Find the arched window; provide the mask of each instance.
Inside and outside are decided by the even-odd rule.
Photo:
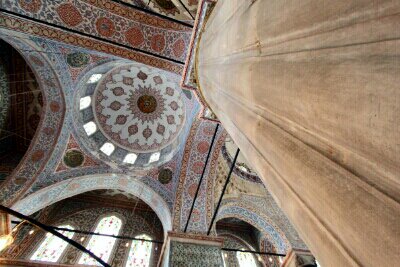
[[[236,255],[238,262],[240,267],[257,267],[257,265],[255,261],[254,256],[250,253],[241,252],[237,252]]]
[[[126,267],[147,267],[150,265],[150,261],[152,250],[152,242],[148,242],[139,240],[133,240],[131,246],[128,256]],[[141,239],[152,240],[150,239],[152,238],[145,234],[144,234],[134,237],[136,238]]]
[[[67,247],[68,243],[57,237],[49,233],[47,233],[45,238],[38,248],[34,253],[30,259],[33,260],[51,262],[57,262],[59,258],[65,249]],[[57,231],[65,236],[70,239],[73,237],[74,233],[65,231]],[[69,229],[74,230],[73,226],[67,225],[62,225],[58,228],[65,228]]]
[[[89,250],[99,257],[104,261],[107,262],[110,256],[113,249],[114,244],[116,240],[115,238],[106,236],[101,236],[93,235],[90,239],[87,248]],[[118,235],[120,229],[122,225],[122,221],[116,216],[112,215],[101,219],[97,226],[95,230],[96,233],[111,235]],[[89,254],[83,253],[79,261],[79,264],[94,265],[100,265],[97,261],[88,255]]]

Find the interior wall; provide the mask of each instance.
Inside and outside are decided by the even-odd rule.
[[[163,240],[163,228],[161,223],[156,214],[152,211],[140,209],[136,210],[132,207],[113,207],[112,201],[106,201],[109,203],[96,203],[79,200],[79,198],[70,198],[54,204],[34,214],[37,219],[46,224],[54,226],[58,226],[68,224],[72,226],[77,230],[90,231],[94,231],[97,223],[101,218],[110,215],[117,215],[123,222],[119,235],[134,237],[141,234],[146,234],[150,236],[155,240]],[[6,250],[1,253],[0,257],[7,257],[8,259],[29,260],[34,252],[45,238],[45,233],[25,224],[25,226],[19,226],[14,243]],[[130,247],[126,247],[127,240],[118,239],[114,246],[112,254],[108,262],[112,266],[125,266],[126,261]],[[58,263],[72,265],[77,264],[82,253],[74,247],[68,245],[58,261]],[[161,244],[157,244],[153,243],[153,250],[150,267],[156,266],[161,250]],[[73,239],[85,246],[89,242],[90,236],[78,234],[74,234]],[[33,229],[35,229],[34,235],[28,233]],[[81,237],[85,237],[84,241],[80,241]]]

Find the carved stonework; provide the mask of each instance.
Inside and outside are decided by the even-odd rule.
[[[314,257],[309,250],[291,250],[287,255],[282,267],[317,267],[317,265]]]
[[[198,235],[172,232],[168,232],[167,247],[162,256],[163,260],[168,260],[168,266],[173,266],[177,267],[184,266],[205,266],[216,267],[223,266],[223,263],[221,251],[223,240],[222,238],[205,236],[206,235]]]
[[[314,256],[306,254],[296,254],[296,266],[301,267],[313,267],[313,266],[317,267],[316,262]]]

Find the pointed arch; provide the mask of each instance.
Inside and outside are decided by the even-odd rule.
[[[39,190],[25,198],[17,202],[12,208],[26,215],[30,215],[43,208],[66,198],[90,191],[101,189],[117,189],[131,194],[141,199],[154,210],[162,223],[165,236],[167,232],[172,229],[172,225],[170,209],[165,201],[161,196],[148,186],[138,179],[121,174],[97,174],[84,176],[62,181],[47,187]]]
[[[90,239],[86,247],[89,250],[106,262],[108,261],[112,253],[116,240],[117,239],[113,237],[93,235]],[[118,235],[120,230],[122,226],[122,220],[118,216],[114,215],[110,215],[102,218],[98,223],[94,231],[96,233],[111,235]],[[86,253],[83,253],[79,260],[78,264],[93,265],[98,265],[98,262]]]
[[[153,245],[151,242],[147,242],[140,240],[133,240],[129,251],[127,261],[125,265],[125,267],[148,267],[150,264],[150,260],[152,255],[153,249]],[[146,234],[143,234],[135,236],[135,238],[142,239],[151,240],[152,238]]]
[[[64,117],[66,109],[64,95],[59,77],[46,54],[40,52],[42,49],[32,42],[24,35],[19,33],[13,37],[8,30],[0,28],[0,39],[11,45],[24,59],[33,72],[43,98],[43,111],[34,135],[25,154],[17,166],[1,185],[0,196],[0,201],[3,205],[10,206],[21,198],[37,179],[41,172],[49,161],[54,150],[64,122]]]
[[[236,253],[236,257],[238,261],[239,267],[257,267],[256,261],[254,255],[250,253],[247,253],[239,251],[237,252]]]

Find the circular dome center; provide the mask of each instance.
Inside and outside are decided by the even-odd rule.
[[[157,103],[156,98],[150,95],[143,95],[138,98],[137,103],[139,110],[143,112],[144,113],[151,113],[155,111],[157,107]]]
[[[106,139],[110,140],[115,145],[123,149],[136,153],[147,153],[159,151],[174,142],[181,131],[185,120],[185,112],[184,103],[178,90],[176,90],[177,84],[158,71],[132,64],[117,67],[104,74],[102,78],[98,83],[93,94],[94,103],[92,105],[95,121],[98,128]]]

